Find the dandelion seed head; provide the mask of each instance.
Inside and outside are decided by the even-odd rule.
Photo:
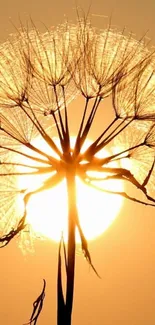
[[[17,226],[24,210],[24,190],[29,190],[21,187],[20,177],[26,177],[20,175],[19,171],[25,173],[32,169],[36,162],[36,173],[41,168],[38,173],[55,167],[55,159],[50,152],[46,152],[40,147],[35,145],[34,139],[42,138],[50,148],[57,147],[54,141],[55,131],[58,133],[59,139],[64,151],[63,153],[62,166],[66,157],[70,152],[69,143],[65,146],[63,137],[67,134],[67,124],[63,125],[62,119],[64,110],[66,118],[69,110],[69,105],[78,95],[82,95],[86,100],[99,101],[107,97],[112,97],[113,111],[118,123],[122,119],[124,126],[118,136],[111,136],[117,151],[120,155],[119,159],[126,159],[130,160],[129,169],[141,184],[145,179],[154,159],[155,137],[155,89],[154,56],[153,51],[147,49],[144,38],[139,41],[135,40],[131,34],[126,35],[125,31],[120,32],[109,27],[104,30],[96,30],[88,20],[79,19],[76,25],[66,22],[56,28],[52,28],[43,33],[39,32],[33,23],[31,29],[21,26],[17,34],[11,35],[9,40],[0,46],[0,175],[0,183],[1,187],[0,196],[0,226],[2,233],[8,233],[12,228]],[[28,236],[28,232],[23,231],[21,235],[26,246],[31,246],[31,241]],[[153,170],[147,185],[153,184],[155,174]],[[97,140],[96,148],[101,145]],[[59,157],[59,148],[55,151]],[[125,156],[120,154],[125,151]],[[32,237],[35,235],[30,230]]]

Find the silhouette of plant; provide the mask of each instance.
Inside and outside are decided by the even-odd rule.
[[[31,21],[31,29],[21,26],[16,35],[12,35],[8,41],[0,46],[0,211],[1,247],[6,246],[16,235],[27,236],[31,230],[27,222],[27,205],[32,196],[42,191],[53,187],[66,178],[66,189],[68,197],[68,242],[66,247],[62,236],[60,242],[58,256],[58,267],[57,290],[58,298],[57,325],[70,325],[73,305],[76,242],[75,237],[75,228],[79,232],[83,254],[93,270],[97,273],[92,263],[87,241],[80,225],[76,202],[76,175],[80,178],[84,183],[101,191],[121,196],[126,199],[146,205],[155,206],[155,197],[153,189],[155,178],[155,94],[154,51],[147,49],[147,44],[144,37],[138,41],[133,39],[132,34],[127,35],[125,31],[119,32],[110,27],[100,30],[93,28],[88,18],[78,18],[77,25],[66,22],[56,28],[52,28],[44,33],[40,33]],[[69,116],[70,112],[69,103],[81,94],[84,98],[85,104],[79,125],[74,148],[71,148],[71,137]],[[104,180],[120,180],[138,189],[136,196],[131,196],[126,186],[126,191],[119,192],[110,190],[100,186],[101,177]],[[82,148],[89,134],[99,110],[103,112],[103,130],[83,153]],[[45,294],[45,280],[44,287],[41,294],[35,302],[33,311],[29,324],[36,324],[39,315],[42,308]],[[66,293],[62,288],[61,263],[63,255],[65,259],[66,275]],[[33,179],[33,186],[39,177],[40,183],[35,186],[22,187],[20,180],[25,177]],[[109,108],[106,104],[105,98],[110,98],[113,114],[110,124],[105,125]],[[106,157],[100,157],[96,155],[104,148],[108,149]],[[50,149],[47,153],[39,143],[45,142]],[[55,135],[59,139],[60,149],[55,140]],[[96,177],[92,176],[92,171],[98,173]],[[117,162],[116,168],[112,166],[112,162]]]

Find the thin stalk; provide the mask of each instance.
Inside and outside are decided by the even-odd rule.
[[[91,110],[90,114],[84,127],[84,129],[79,139],[79,147],[78,151],[76,147],[75,148],[75,156],[77,157],[83,145],[88,134],[94,119],[96,113],[98,108],[101,101],[101,97],[96,97],[95,101]]]
[[[44,128],[42,126],[34,113],[33,109],[32,109],[30,104],[29,103],[28,101],[29,109],[30,109],[32,114],[34,118],[34,121],[33,119],[23,106],[21,106],[21,108],[23,111],[31,121],[34,126],[35,126],[39,133],[42,137],[49,145],[58,155],[61,159],[61,153],[60,151],[53,140],[52,139],[46,132]]]
[[[64,143],[65,147],[65,151],[67,154],[68,155],[70,151],[70,134],[68,122],[68,118],[67,105],[66,101],[65,90],[64,86],[62,86],[62,91],[64,103],[65,120],[65,139],[66,141]]]
[[[124,120],[120,120],[122,121],[112,130],[110,134],[106,136],[106,137],[102,142],[104,141],[105,142],[112,136],[113,136],[114,133],[120,128],[121,128],[125,121],[125,118]]]
[[[43,151],[36,147],[30,143],[26,143],[25,146],[37,153],[48,159],[52,164],[53,166],[57,166],[58,164],[58,160],[52,156],[47,154]]]
[[[96,98],[91,111],[88,119],[84,129],[82,135],[81,134],[82,143],[84,142],[87,136],[93,121],[99,105],[101,101],[101,97],[96,97]]]
[[[67,258],[67,275],[66,296],[66,318],[64,324],[67,325],[71,325],[71,319],[73,303],[74,286],[75,268],[75,250],[76,246],[75,237],[75,233],[76,221],[78,217],[77,207],[76,202],[76,187],[75,172],[74,168],[70,167],[66,173],[67,186],[68,202],[68,237]]]
[[[95,147],[96,149],[96,147],[98,143],[105,134],[107,133],[117,120],[119,118],[115,117],[113,120],[108,126],[96,140],[92,143],[84,153],[84,154],[81,156],[86,158],[88,159],[91,154],[92,157]]]
[[[13,139],[20,143],[22,145],[23,145],[28,148],[41,155],[49,160],[50,160],[50,162],[54,165],[52,166],[56,166],[57,164],[57,159],[47,154],[43,151],[37,148],[33,145],[31,143],[25,142],[24,141],[19,139],[15,136],[14,136],[9,132],[7,131],[3,128],[0,129],[1,130],[8,135]],[[0,147],[2,147],[1,145]]]
[[[105,147],[107,145],[118,135],[127,127],[128,127],[133,120],[132,118],[130,121],[121,128],[120,127],[122,126],[125,121],[124,119],[117,127],[116,127],[114,131],[112,131],[110,135],[99,144],[94,151],[94,155],[99,151]],[[119,127],[120,129],[116,132],[116,131]]]
[[[55,115],[55,110],[52,115],[53,118],[56,126],[57,131],[60,141],[61,145],[63,141],[63,140],[60,130],[59,125],[57,119]]]
[[[65,309],[66,305],[65,304],[63,291],[62,278],[62,257],[61,248],[63,239],[62,237],[59,244],[58,259],[58,264],[57,281],[57,325],[64,325],[65,315]]]
[[[59,118],[61,130],[62,131],[63,141],[65,136],[65,131],[63,122],[62,118],[59,104],[57,91],[56,86],[52,87],[54,88],[55,97],[56,99],[57,109]]]
[[[103,158],[95,158],[95,164],[94,166],[97,166],[98,169],[100,165],[101,166],[102,166],[109,163],[109,162],[114,161],[120,160],[125,158],[130,158],[130,151],[131,151],[145,145],[145,142],[143,142],[141,143],[136,145],[128,148],[122,151],[120,151],[120,152],[110,156],[102,159]],[[127,155],[122,157],[120,156],[124,154],[127,153]],[[91,168],[93,167],[93,162],[91,166],[91,161],[90,164]],[[86,166],[89,166],[89,162],[88,165]],[[109,167],[104,167],[107,168]]]
[[[17,150],[13,149],[9,147],[1,146],[0,144],[0,148],[4,149],[17,154],[22,155],[22,156],[30,159],[36,162],[42,163],[48,165],[52,166],[51,165],[51,162],[50,161],[35,157],[24,153],[24,152]]]
[[[86,113],[88,108],[89,98],[86,98],[85,106],[83,114],[81,124],[80,122],[80,126],[76,140],[74,153],[73,157],[74,156],[80,151],[80,141],[81,133],[83,128],[84,120],[85,122]]]

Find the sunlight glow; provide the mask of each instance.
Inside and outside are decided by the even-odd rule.
[[[62,233],[66,242],[67,238],[67,204],[66,181],[64,180],[58,185],[51,189],[49,189],[33,195],[27,205],[27,222],[30,223],[35,233],[39,235],[47,237],[55,241],[59,241]],[[101,235],[106,230],[116,217],[119,212],[123,202],[123,198],[117,195],[105,193],[91,187],[85,184],[77,177],[76,179],[77,189],[77,204],[80,222],[84,233],[88,240],[92,240]],[[119,180],[109,180],[107,181],[100,181],[98,186],[105,189],[115,191],[122,191],[123,187],[123,183]],[[43,176],[37,176],[37,181],[34,185],[34,179],[32,182],[32,176],[21,177],[20,186],[23,188],[31,184],[32,188],[37,187],[37,182],[41,181]],[[87,141],[84,149],[90,145],[91,141]],[[100,177],[99,173],[93,173],[93,176]],[[77,232],[76,240],[79,242],[79,237]],[[93,185],[97,185],[97,182],[93,181]],[[75,142],[74,138],[72,138],[72,142]],[[104,150],[104,157],[106,152]],[[102,156],[103,158],[103,152],[101,152]],[[44,176],[44,178],[48,176]]]

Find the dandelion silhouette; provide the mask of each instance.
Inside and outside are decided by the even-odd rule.
[[[155,90],[154,57],[154,50],[148,50],[144,38],[138,41],[134,40],[131,34],[126,35],[125,31],[119,32],[109,27],[104,30],[99,30],[93,27],[88,19],[79,19],[75,25],[67,22],[41,34],[32,22],[31,30],[22,26],[16,35],[12,35],[8,41],[0,46],[0,225],[1,235],[0,242],[2,247],[8,244],[16,235],[29,236],[25,229],[29,229],[26,218],[29,199],[35,194],[55,186],[65,179],[68,198],[68,236],[67,249],[62,238],[60,242],[58,261],[58,301],[57,324],[70,325],[73,302],[75,263],[75,252],[76,246],[75,231],[77,227],[81,241],[82,250],[86,259],[93,269],[97,273],[92,263],[87,241],[79,221],[76,200],[76,175],[80,178],[82,182],[101,191],[121,196],[132,201],[147,205],[155,206],[155,198],[153,185],[155,180]],[[104,99],[108,97],[111,101],[113,110],[113,117],[110,123],[97,135],[92,144],[82,153],[82,149],[100,108],[103,108],[103,121],[108,112]],[[71,136],[69,120],[69,103],[79,96],[83,96],[85,103],[74,146],[71,150]],[[103,180],[120,180],[138,189],[136,197],[132,197],[128,192],[120,192],[104,189],[99,186],[101,175]],[[21,188],[19,179],[33,175],[34,180],[42,174],[42,179],[36,188]],[[45,281],[42,294],[38,297],[29,323],[37,322],[43,304],[45,285]],[[66,292],[63,293],[61,280],[61,261],[63,253],[65,258],[66,274]],[[36,138],[46,143],[51,149],[51,154],[46,152],[34,142]],[[113,152],[108,151],[108,157],[97,158],[97,153],[110,147],[114,148]],[[92,176],[90,171],[101,173],[99,178]],[[55,134],[59,139],[61,150],[55,141]],[[117,162],[117,167],[112,167],[111,162]],[[39,310],[37,315],[33,317],[38,306]]]

